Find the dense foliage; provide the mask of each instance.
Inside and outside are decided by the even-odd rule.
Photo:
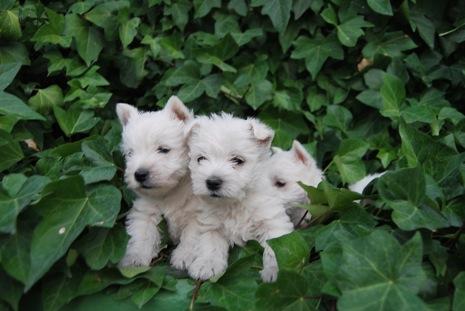
[[[465,98],[465,1],[455,0],[250,0],[142,0],[26,1],[2,0],[0,8],[0,309],[48,310],[71,309],[133,310],[139,307],[156,310],[402,310],[464,310],[465,304],[465,239],[462,234],[465,215],[464,167],[465,119],[461,112]],[[218,280],[200,284],[169,268],[166,260],[173,246],[168,243],[151,269],[117,270],[116,265],[124,251],[127,238],[123,224],[133,196],[123,185],[123,159],[119,150],[120,128],[114,113],[115,102],[127,102],[145,109],[159,109],[171,94],[176,94],[198,113],[229,111],[241,116],[256,115],[276,130],[275,144],[287,149],[296,137],[316,156],[328,179],[317,188],[308,188],[313,218],[311,226],[270,242],[277,254],[281,272],[276,284],[262,284],[258,273],[261,263],[261,248],[255,242],[232,250],[229,271]],[[358,204],[358,196],[342,188],[372,172],[389,170]]]

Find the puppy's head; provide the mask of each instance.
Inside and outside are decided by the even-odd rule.
[[[122,138],[122,148],[126,161],[125,180],[129,188],[140,194],[155,196],[164,195],[176,186],[188,170],[188,160],[186,138],[186,131],[188,124],[193,120],[193,115],[176,96],[172,96],[168,101],[164,109],[154,112],[143,112],[130,105],[121,103],[116,106],[117,114],[123,127]]]
[[[263,182],[264,188],[282,201],[287,208],[293,207],[302,204],[308,203],[308,197],[305,191],[297,184],[300,182],[312,186],[317,186],[323,179],[323,172],[317,167],[316,162],[312,157],[298,141],[294,141],[291,149],[287,151],[283,151],[277,148],[273,148],[274,153],[264,166]]]
[[[239,201],[243,199],[247,191],[261,161],[269,157],[271,142],[275,133],[268,127],[256,119],[239,119],[226,114],[197,118],[190,132],[189,146],[190,152],[190,169],[194,194],[219,203],[223,200],[230,200]]]

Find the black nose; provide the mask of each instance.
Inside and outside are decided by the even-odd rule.
[[[139,169],[134,173],[135,179],[136,181],[140,183],[146,181],[149,175],[149,171],[145,169]]]
[[[206,184],[208,189],[214,191],[220,189],[221,186],[223,182],[223,180],[217,177],[212,177],[206,180]]]

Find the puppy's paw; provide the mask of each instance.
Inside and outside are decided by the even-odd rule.
[[[122,259],[121,260],[119,264],[120,267],[131,267],[148,266],[150,265],[152,258],[151,256],[133,253],[126,253]]]
[[[190,276],[195,279],[202,280],[207,280],[213,277],[217,277],[222,275],[226,271],[227,267],[227,261],[217,257],[199,257],[194,260],[190,266],[188,266],[188,271]]]
[[[277,267],[267,267],[260,271],[261,279],[262,277],[263,282],[267,283],[271,283],[276,281],[278,276],[279,268]]]
[[[173,267],[179,270],[183,270],[190,266],[194,260],[195,258],[194,254],[186,248],[184,247],[180,247],[178,246],[172,253],[171,255],[170,262]]]

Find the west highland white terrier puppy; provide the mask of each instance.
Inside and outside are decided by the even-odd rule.
[[[193,115],[176,96],[172,96],[168,101],[164,109],[154,112],[143,112],[130,105],[121,103],[116,106],[117,115],[123,126],[122,139],[122,149],[126,159],[125,180],[129,188],[137,194],[137,198],[127,217],[126,226],[130,237],[125,254],[120,263],[121,266],[148,266],[152,259],[158,255],[161,239],[157,226],[165,214],[167,220],[170,233],[173,239],[179,238],[180,232],[180,223],[186,220],[182,212],[182,208],[192,195],[190,178],[188,172],[188,151],[186,141],[186,132],[189,124],[193,119]]]
[[[243,212],[240,204],[246,197],[261,163],[270,157],[270,147],[274,132],[260,121],[253,119],[246,120],[235,118],[228,114],[222,114],[209,117],[198,117],[190,132],[189,145],[190,167],[192,182],[192,188],[196,198],[192,200],[190,209],[197,210],[196,215],[183,231],[178,247],[174,250],[171,259],[172,265],[180,269],[187,268],[189,273],[193,278],[205,280],[226,271],[229,245],[233,244],[229,228],[235,228],[236,220]]]

